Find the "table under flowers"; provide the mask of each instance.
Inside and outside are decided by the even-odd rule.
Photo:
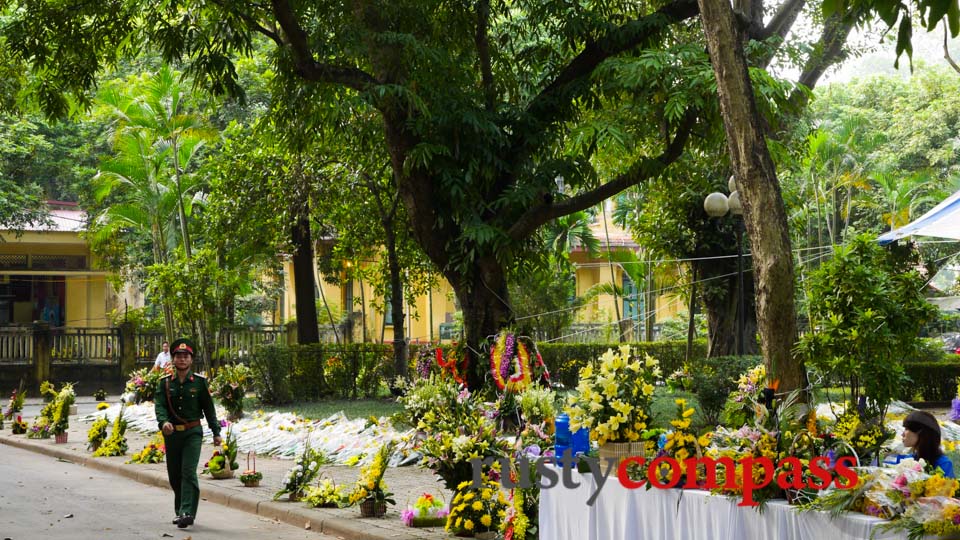
[[[737,507],[737,500],[700,490],[664,489],[625,489],[613,474],[607,480],[593,505],[589,507],[586,502],[596,489],[593,477],[572,471],[573,480],[580,485],[572,489],[559,485],[541,491],[539,514],[540,539],[545,540],[635,540],[643,539],[714,540],[742,539],[811,540],[829,540],[906,539],[906,533],[899,531],[880,531],[876,528],[887,521],[861,514],[845,513],[833,519],[827,512],[800,512],[783,500],[768,501],[762,512],[750,507]]]

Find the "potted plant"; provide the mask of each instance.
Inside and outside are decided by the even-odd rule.
[[[247,469],[238,477],[245,487],[258,487],[263,477],[262,473],[258,472],[256,469],[256,454],[251,451],[247,453]],[[251,466],[251,457],[252,459],[252,469]]]
[[[337,485],[331,478],[325,478],[316,485],[308,489],[303,500],[312,507],[327,508],[335,508],[341,506],[344,502],[345,498],[341,490],[341,486]]]
[[[26,434],[28,427],[26,422],[22,420],[22,417],[18,415],[14,421],[12,425],[12,433],[16,435],[19,434]]]
[[[580,370],[580,377],[576,394],[569,397],[564,411],[569,415],[571,433],[583,428],[589,429],[590,437],[598,442],[600,450],[600,459],[621,459],[632,456],[643,456],[644,448],[640,438],[648,423],[655,382],[661,375],[657,360],[647,354],[643,359],[633,354],[629,346],[623,345],[616,349],[609,349],[601,356],[598,369],[589,364]]]
[[[238,450],[237,439],[229,427],[226,436],[221,448],[214,451],[214,454],[206,464],[202,473],[205,474],[209,473],[214,479],[222,479],[233,478],[235,470],[239,468],[236,458]]]
[[[59,444],[65,444],[68,438],[69,418],[70,413],[75,400],[75,394],[72,384],[66,383],[56,395],[53,402],[52,413],[50,420],[51,431],[55,437],[55,442]]]
[[[88,431],[88,448],[92,451],[97,451],[107,437],[107,430],[109,423],[106,417],[102,416],[95,420]]]
[[[505,514],[507,507],[507,501],[497,482],[487,479],[481,488],[471,488],[472,482],[468,481],[464,482],[459,485],[450,507],[450,512],[447,518],[445,529],[458,537],[494,538],[500,526],[501,515]]]
[[[273,501],[286,494],[292,502],[298,501],[303,498],[308,487],[319,474],[319,467],[323,464],[329,462],[328,458],[321,452],[311,448],[307,439],[304,444],[304,450],[297,459],[295,465],[288,470],[282,488],[273,495]]]
[[[437,527],[444,526],[449,511],[443,501],[429,493],[423,493],[416,501],[416,502],[401,513],[401,518],[405,525],[409,527]]]
[[[126,463],[131,463],[150,464],[163,462],[165,458],[165,446],[161,432],[157,432],[152,440],[139,452],[133,455]]]
[[[96,391],[94,392],[93,397],[94,397],[96,401],[105,401],[107,396],[107,392],[101,387]]]
[[[210,383],[211,395],[217,398],[227,411],[229,421],[234,422],[243,417],[243,402],[251,377],[251,369],[243,364],[227,365],[220,366]]]
[[[393,449],[393,443],[391,442],[382,446],[374,456],[373,460],[367,465],[363,466],[354,491],[350,495],[348,501],[349,505],[359,504],[362,517],[382,517],[386,512],[387,503],[394,505],[396,504],[392,493],[388,492],[386,484],[383,480],[388,461]]]
[[[13,391],[10,398],[9,403],[3,414],[3,418],[10,420],[13,416],[22,411],[26,395],[23,381],[21,380],[19,388],[14,390]]]

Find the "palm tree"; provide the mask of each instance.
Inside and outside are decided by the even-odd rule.
[[[104,242],[118,232],[130,228],[148,232],[151,238],[153,260],[155,264],[165,263],[172,246],[168,245],[171,224],[170,219],[176,206],[176,193],[160,174],[162,168],[153,147],[154,143],[141,132],[127,132],[115,139],[115,156],[102,162],[100,170],[93,179],[94,197],[100,204],[112,195],[121,201],[111,204],[96,217],[92,233],[93,242]],[[171,306],[163,304],[166,336],[174,336],[174,327]]]

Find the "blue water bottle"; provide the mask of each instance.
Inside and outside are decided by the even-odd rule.
[[[559,459],[568,448],[570,448],[571,442],[571,434],[569,424],[570,420],[568,415],[566,413],[562,413],[555,419],[555,455]]]
[[[571,443],[573,451],[573,455],[576,456],[589,453],[590,449],[590,436],[588,428],[581,428],[572,434],[571,439]]]

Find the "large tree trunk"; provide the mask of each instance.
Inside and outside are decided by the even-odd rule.
[[[793,264],[786,214],[774,166],[764,138],[744,55],[741,36],[737,30],[732,9],[727,0],[698,0],[709,51],[716,78],[729,150],[744,208],[744,217],[752,248],[754,274],[757,281],[757,316],[762,348],[770,383],[779,380],[781,392],[806,387],[806,378],[802,363],[793,357],[792,350],[796,335],[794,297]]]
[[[738,282],[735,263],[727,259],[715,259],[695,263],[697,276],[706,281],[702,298],[708,326],[708,357],[728,356],[737,355]],[[743,277],[745,309],[744,326],[743,332],[745,341],[743,351],[747,355],[758,354],[759,348],[756,338],[757,329],[752,274],[745,272]]]
[[[489,366],[482,351],[487,350],[488,338],[496,334],[509,322],[510,312],[506,303],[508,298],[506,274],[501,265],[492,256],[477,260],[473,274],[467,280],[462,276],[446,276],[453,286],[463,313],[465,338],[470,359],[467,370],[467,385],[472,390],[481,389]]]
[[[319,343],[319,333],[314,289],[315,285],[313,271],[314,261],[309,219],[308,215],[301,215],[292,228],[292,240],[295,250],[293,256],[294,288],[296,303],[297,333],[298,343]]]
[[[405,336],[405,314],[403,310],[403,288],[402,271],[398,257],[393,219],[384,220],[385,240],[390,275],[391,295],[390,299],[393,318],[393,347],[395,376],[407,377],[408,346]]]

